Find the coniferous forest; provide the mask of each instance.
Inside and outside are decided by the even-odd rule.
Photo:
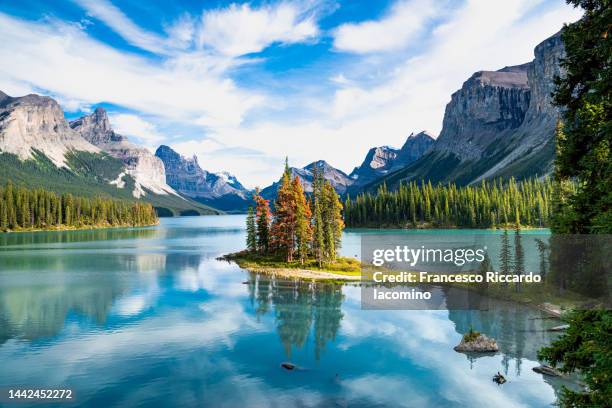
[[[531,179],[519,182],[511,178],[507,183],[500,180],[482,182],[476,185],[459,187],[453,184],[412,183],[402,184],[396,191],[388,191],[385,185],[381,186],[375,194],[367,193],[360,194],[354,199],[346,198],[344,208],[344,216],[347,227],[392,227],[413,228],[417,227],[440,228],[448,227],[473,228],[491,228],[517,224],[532,227],[547,227],[551,211],[551,197],[553,186],[550,180]]]
[[[0,187],[0,231],[6,231],[40,229],[64,229],[96,227],[141,226],[157,224],[158,219],[152,204],[132,201],[101,198],[89,198],[64,194],[60,195],[44,189],[29,189],[14,186],[9,181],[4,188]]]
[[[329,182],[323,179],[322,175],[315,171],[312,196],[307,199],[299,177],[292,177],[287,163],[274,204],[274,212],[270,208],[270,203],[257,192],[254,196],[255,208],[249,208],[247,216],[247,250],[251,253],[280,256],[288,262],[298,259],[302,264],[308,259],[315,259],[319,265],[335,261],[340,248],[342,231],[344,227],[342,216],[342,205],[338,195]]]

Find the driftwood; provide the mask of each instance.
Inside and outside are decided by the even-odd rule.
[[[557,377],[561,376],[561,373],[557,370],[547,365],[541,365],[543,366],[534,367],[533,370],[534,372],[550,376]]]

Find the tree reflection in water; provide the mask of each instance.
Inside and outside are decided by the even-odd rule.
[[[299,349],[304,348],[312,332],[315,354],[315,358],[319,360],[328,342],[335,341],[343,316],[341,309],[343,299],[342,286],[338,284],[281,279],[269,276],[250,272],[248,281],[249,295],[258,317],[272,311],[275,320],[276,328],[287,357],[291,358],[293,348]]]

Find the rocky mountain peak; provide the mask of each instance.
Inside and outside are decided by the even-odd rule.
[[[356,186],[362,186],[377,179],[391,172],[401,168],[420,158],[433,144],[435,140],[427,131],[423,131],[416,133],[411,133],[406,140],[400,150],[389,146],[379,146],[370,149],[361,165],[357,167],[351,172],[350,177]]]
[[[112,128],[106,111],[103,107],[97,107],[91,114],[80,117],[80,118],[70,122],[70,127],[78,132],[87,140],[96,146],[100,146],[108,144],[128,140],[123,136],[115,133]]]
[[[155,154],[164,164],[166,175],[166,182],[180,193],[197,200],[224,210],[241,209],[246,206],[249,192],[234,176],[226,172],[212,173],[200,168],[196,154],[191,158],[184,157],[170,147],[163,145],[157,149]]]
[[[435,140],[431,134],[424,130],[415,134],[411,133],[397,155],[396,159],[392,165],[393,169],[401,168],[417,160],[424,155],[427,150],[434,144]]]
[[[166,177],[163,162],[147,149],[129,142],[127,138],[117,133],[112,129],[106,110],[98,106],[92,113],[70,122],[70,127],[87,140],[112,156],[121,160],[126,166],[126,173],[133,177],[135,181],[134,197],[140,197],[147,194],[145,189],[157,194],[165,195],[177,193],[166,183]],[[122,180],[117,180],[117,185],[121,184]]]
[[[97,148],[82,138],[70,128],[58,103],[53,98],[32,94],[20,97],[11,97],[2,92],[0,96],[0,151],[14,154],[22,160],[32,158],[35,151],[43,153],[58,167],[66,167],[65,154],[73,150],[92,152],[99,152]]]
[[[0,92],[0,106],[1,106],[7,101],[11,99],[12,98],[5,93],[1,91]]]
[[[312,171],[316,168],[321,170],[324,172],[328,171],[337,170],[334,168],[324,160],[319,160],[306,165],[303,169],[307,170]]]

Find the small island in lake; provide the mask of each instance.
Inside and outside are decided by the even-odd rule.
[[[289,277],[323,280],[361,280],[361,265],[360,260],[338,256],[344,224],[342,213],[342,206],[337,193],[329,181],[325,180],[320,172],[315,168],[312,195],[307,198],[299,176],[292,177],[287,161],[274,204],[274,209],[270,209],[270,200],[263,198],[257,189],[254,195],[255,208],[249,207],[246,222],[247,234],[245,251],[225,255],[219,259],[236,262],[240,267],[253,271]]]

